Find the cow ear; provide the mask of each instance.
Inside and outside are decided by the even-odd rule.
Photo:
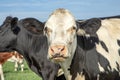
[[[11,30],[12,30],[14,34],[19,34],[17,33],[21,30],[20,29],[17,25],[18,19],[19,18],[15,17],[11,20]]]
[[[100,27],[101,25],[101,20],[98,18],[91,18],[93,19],[89,19],[84,21],[77,22],[78,29],[77,32],[78,35],[88,35],[86,34],[90,35],[94,35]]]
[[[4,22],[2,23],[10,23],[12,19],[12,17],[11,16],[7,16]]]
[[[19,18],[15,17],[11,20],[11,29],[14,30],[12,29],[16,28],[18,19]]]
[[[42,23],[37,24],[39,25],[32,23],[28,23],[30,22],[26,23],[25,22],[24,26],[26,29],[32,33],[37,34],[43,34],[43,30],[44,24]],[[42,26],[42,27],[41,28],[41,26]]]

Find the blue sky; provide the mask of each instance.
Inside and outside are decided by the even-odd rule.
[[[70,10],[70,12],[74,15],[76,19],[86,19],[96,17],[104,17],[111,16],[120,15],[120,0],[0,0],[0,26],[4,20],[7,17],[5,16],[9,16],[18,17],[20,19],[28,17],[32,17],[36,18],[41,21],[43,22],[47,20],[48,17],[52,12],[53,11],[58,8],[65,8],[69,10]]]

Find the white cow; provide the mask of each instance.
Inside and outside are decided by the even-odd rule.
[[[77,45],[77,40],[76,31],[77,27],[76,24],[75,19],[69,11],[65,9],[58,9],[54,11],[50,16],[45,25],[45,32],[47,36],[48,40],[49,48],[48,54],[48,58],[54,62],[59,62],[65,73],[66,79],[69,80],[71,79],[70,75],[70,71],[69,73],[68,69],[70,66],[72,59],[72,58],[74,55],[75,50]]]
[[[0,80],[4,80],[4,75],[3,71],[2,66],[7,60],[10,61],[12,60],[15,64],[15,70],[16,72],[19,67],[20,66],[22,72],[24,69],[24,58],[21,56],[23,55],[21,55],[15,51],[11,51],[13,52],[0,52]]]

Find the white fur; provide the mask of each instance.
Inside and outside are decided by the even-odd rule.
[[[103,67],[101,66],[99,62],[98,61],[98,66],[100,71],[103,72],[105,71]]]

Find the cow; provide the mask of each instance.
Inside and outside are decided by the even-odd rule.
[[[10,52],[4,52],[2,53],[1,51],[0,58],[0,80],[4,80],[4,76],[2,66],[9,58],[13,56],[14,55]]]
[[[21,54],[16,51],[13,51],[12,55],[13,53],[13,56],[12,57],[7,60],[7,61],[15,63],[14,67],[15,67],[14,71],[18,71],[19,69],[20,68],[23,73],[24,69],[24,58]]]
[[[19,59],[20,61],[21,64],[20,64],[22,72],[24,67],[23,61],[23,58],[18,57],[22,55],[19,54],[15,52],[17,51],[13,51],[11,52],[0,52],[0,80],[4,80],[4,76],[2,66],[6,61],[13,57],[15,58],[12,60],[16,60],[14,61],[15,63],[15,70],[19,67],[18,65]]]
[[[45,35],[43,34],[44,24],[38,20],[34,18],[26,18],[18,20],[18,19],[19,18],[15,17],[8,16],[2,25],[1,24],[0,31],[0,51],[10,51],[14,50],[22,54],[28,65],[30,69],[34,72],[44,80],[65,80],[64,75],[58,76],[57,75],[58,71],[60,68],[61,67],[57,64],[50,62],[50,60],[48,60],[46,56],[47,56],[48,45],[47,44],[47,39]]]
[[[120,18],[114,17],[116,18],[94,18],[85,20],[77,21],[75,19],[71,12],[69,10],[61,8],[59,8],[52,12],[45,24],[44,31],[45,34],[47,38],[48,44],[48,53],[47,58],[53,62],[59,64],[62,68],[63,69],[66,80],[120,80]]]

